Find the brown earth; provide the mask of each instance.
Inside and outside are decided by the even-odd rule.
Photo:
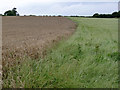
[[[9,17],[5,16],[3,17],[2,18],[2,30],[3,50],[3,56],[2,58],[3,62],[3,66],[8,64],[11,65],[16,64],[14,61],[17,59],[21,59],[26,55],[34,58],[38,58],[40,56],[38,55],[45,56],[46,53],[45,52],[46,47],[48,47],[52,45],[52,43],[54,43],[62,39],[62,37],[67,37],[73,33],[76,27],[76,24],[70,20],[66,18],[62,17],[33,17],[35,16],[27,17]]]

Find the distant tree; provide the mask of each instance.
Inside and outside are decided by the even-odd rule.
[[[17,14],[16,8],[13,8],[12,11],[13,15],[16,16],[17,16],[18,12]]]
[[[100,14],[96,13],[92,16],[95,17],[99,17],[99,15]]]
[[[9,10],[5,12],[4,15],[7,16],[13,16],[13,14],[11,10]]]
[[[35,15],[28,15],[31,16],[37,16]]]
[[[13,10],[9,10],[4,13],[5,16],[19,16],[19,14],[16,10],[16,8],[11,9]]]
[[[118,18],[120,18],[120,10],[118,13]]]
[[[100,14],[96,13],[91,17],[100,18],[120,18],[120,11],[118,12],[114,12],[111,14]]]
[[[62,15],[58,15],[58,17],[62,17]]]
[[[112,15],[114,17],[118,17],[118,12],[113,12]]]

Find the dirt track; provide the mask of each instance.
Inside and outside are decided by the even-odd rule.
[[[38,53],[43,53],[37,51],[42,51],[43,47],[44,49],[46,45],[49,46],[50,44],[59,40],[63,37],[65,37],[71,35],[74,31],[76,27],[75,23],[68,19],[63,17],[3,17],[2,27],[3,27],[2,31],[3,45],[3,60],[7,61],[11,60],[16,59],[17,56],[21,57],[21,56],[25,54],[23,52],[27,53],[27,55],[32,56],[38,57],[36,55],[36,51],[38,56]],[[10,53],[13,52],[12,56],[11,57]]]

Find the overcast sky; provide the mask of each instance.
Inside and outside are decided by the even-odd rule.
[[[87,16],[92,15],[95,13],[111,13],[115,11],[118,11],[118,1],[120,0],[2,0],[0,4],[0,13],[2,13],[3,14],[6,10],[13,9],[11,8],[16,7],[18,12],[19,12],[20,15],[31,15],[29,14],[34,15],[78,15],[83,16],[83,15]]]

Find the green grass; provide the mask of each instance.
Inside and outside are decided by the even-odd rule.
[[[117,19],[100,19],[86,18],[72,17],[70,18],[78,24],[76,31],[68,40],[64,40],[60,42],[53,48],[49,50],[48,49],[47,55],[44,59],[34,60],[33,60],[29,58],[25,58],[25,60],[23,63],[12,68],[9,71],[8,77],[5,80],[4,78],[4,82],[3,86],[6,87],[14,87],[35,88],[39,87],[50,88],[54,87],[59,88],[118,88],[118,57],[118,28],[118,24]]]

